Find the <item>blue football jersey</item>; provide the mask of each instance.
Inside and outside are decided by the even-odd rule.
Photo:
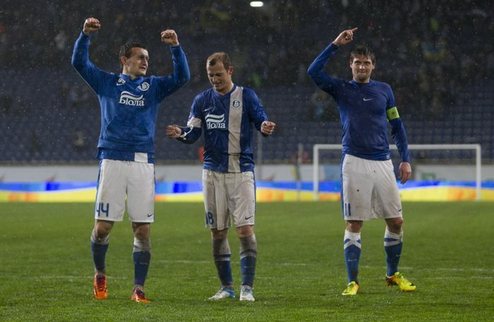
[[[316,58],[309,67],[308,73],[318,87],[330,94],[335,100],[338,106],[343,133],[342,138],[343,153],[353,155],[361,158],[373,160],[385,160],[390,159],[387,124],[390,123],[392,136],[399,150],[402,161],[410,162],[406,131],[397,111],[393,91],[387,83],[371,80],[367,83],[361,83],[339,79],[328,75],[323,70],[330,57],[334,55],[338,47],[331,43]]]
[[[182,129],[183,133],[179,140],[185,143],[194,143],[204,132],[204,169],[222,172],[242,172],[254,170],[254,162],[252,146],[253,126],[259,131],[263,121],[268,119],[263,107],[254,91],[250,89],[234,85],[233,89],[229,93],[222,95],[211,88],[197,95],[192,104],[187,126]]]
[[[72,58],[72,64],[78,72],[98,96],[101,112],[101,125],[98,145],[100,158],[106,158],[124,160],[133,160],[135,153],[147,153],[149,160],[153,160],[154,150],[154,140],[156,123],[159,104],[165,97],[173,93],[187,82],[190,78],[190,72],[185,54],[180,46],[171,46],[173,65],[173,74],[166,76],[149,76],[132,79],[128,75],[110,73],[102,70],[95,66],[89,59],[89,51],[90,37],[81,32],[75,43]]]

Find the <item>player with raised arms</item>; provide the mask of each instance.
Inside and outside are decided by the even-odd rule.
[[[386,280],[389,285],[398,285],[402,291],[413,291],[417,288],[398,271],[398,264],[402,252],[403,238],[402,226],[403,222],[401,202],[390,154],[388,139],[388,122],[391,126],[391,134],[398,148],[401,158],[399,169],[401,183],[405,183],[411,176],[410,158],[405,128],[399,116],[392,89],[388,84],[370,79],[376,65],[375,55],[366,46],[358,46],[351,51],[349,65],[354,79],[347,81],[333,77],[324,72],[324,67],[340,47],[352,42],[357,28],[344,30],[317,56],[308,69],[308,73],[317,86],[332,96],[337,103],[343,130],[342,144],[343,148],[342,169],[342,198],[343,216],[346,221],[346,227],[344,237],[344,253],[348,276],[348,284],[342,295],[356,295],[360,286],[358,271],[361,248],[361,231],[364,221],[376,218],[384,218],[386,225],[384,236],[384,247],[387,258],[387,269]]]
[[[109,235],[115,221],[123,221],[123,216],[126,208],[130,218],[134,235],[133,250],[134,272],[134,286],[131,298],[135,302],[146,303],[150,302],[143,290],[151,258],[150,225],[154,220],[155,179],[154,174],[154,138],[158,108],[161,101],[184,85],[191,78],[186,56],[179,43],[178,36],[174,30],[168,29],[161,32],[161,41],[170,46],[173,63],[173,74],[164,76],[146,76],[149,63],[149,55],[147,49],[139,42],[128,42],[121,47],[119,55],[122,71],[117,74],[104,71],[95,66],[89,58],[90,35],[102,28],[99,19],[91,17],[85,20],[82,31],[75,43],[72,58],[72,65],[98,96],[101,113],[101,125],[98,146],[98,157],[100,164],[95,207],[95,222],[91,237],[91,247],[95,270],[93,289],[95,298],[99,300],[108,298],[105,258],[109,243]]]

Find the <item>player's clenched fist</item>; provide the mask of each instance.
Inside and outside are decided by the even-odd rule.
[[[99,20],[95,18],[91,17],[90,17],[86,19],[83,26],[83,33],[87,35],[88,35],[92,32],[94,32],[100,29],[101,28],[101,24]]]
[[[264,135],[269,135],[273,134],[274,131],[276,127],[276,125],[274,122],[268,121],[264,121],[261,125],[261,133],[266,134]]]
[[[166,135],[170,138],[175,139],[181,136],[182,132],[179,126],[174,124],[172,125],[168,125],[166,129]]]
[[[166,44],[175,46],[179,44],[178,37],[175,31],[171,29],[168,29],[161,32],[161,41],[165,43]]]

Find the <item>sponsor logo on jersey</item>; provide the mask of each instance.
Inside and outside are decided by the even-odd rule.
[[[224,114],[220,115],[211,114],[207,114],[205,118],[206,122],[206,127],[208,130],[215,129],[226,129],[225,117]]]
[[[124,85],[125,84],[125,80],[121,78],[119,78],[116,84],[118,86]]]
[[[150,84],[148,82],[145,82],[141,83],[138,87],[138,89],[142,91],[146,91],[150,88]]]
[[[144,105],[144,100],[143,95],[138,96],[131,93],[127,91],[122,91],[119,101],[120,104],[122,104],[130,106],[143,107]]]
[[[233,100],[232,105],[235,109],[236,108],[240,107],[241,104],[239,100]]]

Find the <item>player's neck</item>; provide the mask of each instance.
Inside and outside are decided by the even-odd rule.
[[[123,69],[122,74],[127,76],[128,77],[132,80],[134,80],[142,76],[138,75],[132,74],[125,70],[124,71]]]

